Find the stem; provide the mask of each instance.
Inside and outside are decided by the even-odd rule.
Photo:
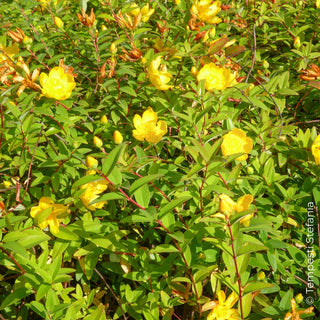
[[[192,272],[190,271],[188,262],[187,262],[185,257],[181,249],[177,240],[173,238],[172,239],[173,241],[180,254],[183,261],[187,268],[187,273],[188,273],[193,286],[197,301],[199,315],[199,319],[201,319],[201,313],[202,315],[201,306],[198,302],[199,298],[199,296],[193,276]],[[163,224],[161,220],[157,220],[157,222],[168,234],[172,234],[171,233]]]
[[[233,259],[235,266],[237,278],[237,280],[239,291],[239,296],[240,310],[240,314],[242,320],[243,318],[243,312],[242,297],[242,293],[241,278],[238,267],[236,258],[237,259],[234,246],[234,240],[229,219],[230,218],[226,217],[227,221],[227,226],[229,231],[231,242],[231,246],[233,255]]]
[[[22,274],[25,274],[26,272],[21,266],[18,262],[13,256],[12,253],[10,253],[2,247],[0,245],[0,250],[8,256],[12,261],[20,270]]]
[[[123,315],[123,318],[126,320],[127,320],[127,318],[123,309],[121,305],[121,301],[116,295],[112,289],[106,281],[102,275],[97,269],[96,267],[95,269],[94,269],[96,273],[97,273],[100,278],[104,283],[107,288],[111,293],[118,303]]]

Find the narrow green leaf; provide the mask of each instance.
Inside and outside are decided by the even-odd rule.
[[[24,288],[19,288],[15,290],[6,297],[1,304],[0,309],[1,310],[13,304],[20,303],[20,304],[22,303],[22,299],[32,294],[33,294],[33,290],[23,287]]]
[[[176,207],[182,203],[191,199],[193,197],[190,195],[186,196],[183,196],[173,200],[164,206],[160,211],[158,215],[159,220],[160,219],[163,218],[165,214],[172,210]]]
[[[108,155],[104,160],[102,166],[102,173],[107,176],[109,175],[115,166],[121,154],[123,147],[127,144],[123,143],[118,145],[108,154]]]
[[[133,194],[133,193],[144,185],[150,182],[160,178],[163,177],[163,174],[152,174],[154,175],[149,175],[141,178],[133,182],[129,190],[129,194]]]

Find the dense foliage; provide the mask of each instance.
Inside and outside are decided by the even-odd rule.
[[[235,1],[187,0],[163,1],[79,0],[5,0],[0,7],[0,90],[0,319],[92,320],[115,319],[206,319],[210,320],[261,319],[320,319],[320,261],[319,257],[320,229],[318,209],[320,205],[320,138],[319,134],[320,46],[320,2],[312,0]]]

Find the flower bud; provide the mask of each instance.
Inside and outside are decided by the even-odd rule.
[[[299,304],[303,301],[303,295],[300,293],[295,296],[295,299],[298,305]]]
[[[9,189],[11,186],[11,182],[6,180],[2,182],[4,183],[3,184],[6,189]]]
[[[92,169],[96,169],[98,165],[98,163],[97,159],[91,156],[87,156],[86,159],[86,164],[88,168]]]
[[[193,76],[197,76],[198,72],[197,68],[193,66],[191,69],[191,73]]]
[[[249,174],[253,174],[254,172],[254,171],[253,167],[249,166],[248,168],[247,166],[247,173]]]
[[[24,45],[26,45],[27,48],[29,48],[33,41],[33,39],[27,36],[24,36],[23,40],[22,41]]]
[[[117,52],[117,45],[116,47],[115,43],[112,43],[110,46],[110,51],[113,55],[114,54]]]
[[[260,271],[257,276],[258,280],[263,280],[265,277],[265,273],[262,271]]]
[[[107,29],[108,28],[104,25],[101,26],[101,31],[106,31]]]
[[[141,63],[144,64],[146,64],[147,60],[145,57],[142,57],[141,59]]]
[[[299,49],[301,45],[300,37],[299,36],[294,39],[294,43],[293,44],[296,49]]]
[[[98,148],[101,148],[103,144],[102,140],[98,137],[96,136],[94,136],[93,141],[94,145]]]
[[[108,122],[108,120],[106,115],[103,115],[100,120],[100,123],[103,124],[109,123]]]
[[[56,26],[60,29],[63,29],[64,25],[63,21],[58,17],[54,17],[54,22]]]
[[[117,130],[115,130],[113,134],[113,139],[116,144],[119,144],[123,142],[123,137],[121,133]]]
[[[268,69],[270,65],[269,65],[268,61],[264,60],[263,63],[263,68]]]

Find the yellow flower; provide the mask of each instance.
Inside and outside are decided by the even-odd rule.
[[[116,144],[119,144],[123,142],[123,137],[121,133],[117,130],[115,130],[113,134],[113,139]]]
[[[320,9],[320,0],[316,0],[316,7]]]
[[[8,56],[12,61],[13,59],[13,57],[19,53],[19,48],[16,42],[11,45],[12,46],[6,47],[0,44],[0,63],[3,61],[8,60]]]
[[[152,9],[150,9],[149,4],[148,2],[141,10],[142,18],[141,18],[143,22],[147,22],[151,16],[155,11],[152,7]]]
[[[243,196],[235,203],[229,196],[225,194],[221,194],[219,197],[220,200],[219,207],[220,212],[225,214],[229,217],[232,212],[235,211],[238,213],[241,212],[248,210],[250,205],[253,201],[254,200],[252,195],[248,194]],[[246,216],[241,219],[240,222],[244,224],[245,226],[249,226],[253,213],[251,214]]]
[[[221,67],[218,66],[213,63],[209,63],[202,67],[199,72],[197,76],[198,83],[201,80],[205,80],[205,88],[209,91],[213,91],[213,89],[219,90],[223,90],[236,84],[237,83],[235,78],[236,74],[235,73],[231,73],[231,70],[227,68]]]
[[[167,84],[172,76],[166,69],[166,65],[162,67],[161,71],[158,70],[160,66],[162,56],[158,56],[155,60],[152,60],[148,67],[148,72],[149,78],[151,82],[157,89],[162,90],[167,90],[173,87],[172,85],[167,85]]]
[[[104,192],[108,187],[108,181],[104,179],[100,179],[100,180],[95,181],[85,184],[80,187],[80,189],[85,189],[85,193],[81,194],[80,198],[85,206],[90,210],[95,211],[96,209],[100,209],[108,202],[106,201],[100,201],[94,204],[90,205],[90,203],[97,199],[103,191]],[[86,175],[95,174],[95,170],[89,170]]]
[[[245,132],[240,129],[234,128],[232,131],[227,134],[223,136],[223,141],[221,145],[222,155],[226,156],[238,153],[246,153],[243,155],[238,157],[236,160],[242,161],[247,159],[249,154],[253,147],[253,144],[252,139],[246,136]],[[320,152],[319,155],[320,157]]]
[[[316,164],[319,165],[320,165],[320,135],[318,135],[312,145],[311,148],[312,153],[315,159]]]
[[[232,309],[232,308],[237,301],[238,297],[236,293],[232,292],[227,299],[225,293],[221,289],[218,293],[218,300],[213,308],[209,314],[207,318],[207,320],[238,320],[239,318],[238,312],[237,309]]]
[[[54,67],[49,73],[49,75],[41,72],[39,80],[42,87],[42,93],[44,96],[58,100],[64,100],[68,99],[71,95],[72,91],[76,85],[74,78],[70,73],[66,73],[62,67]]]
[[[212,24],[216,24],[221,22],[222,20],[215,16],[220,12],[221,8],[221,1],[203,0],[195,0],[191,8],[191,13],[197,17],[200,21],[203,21]]]
[[[310,314],[312,313],[314,308],[313,306],[303,310],[297,311],[296,310],[296,302],[294,298],[292,298],[291,301],[291,312],[289,312],[285,315],[284,320],[301,320],[300,315],[303,314]]]
[[[40,228],[43,229],[49,226],[52,233],[58,233],[59,231],[59,222],[57,216],[61,215],[67,212],[67,207],[63,205],[59,204],[55,204],[49,197],[42,197],[39,202],[39,205],[31,208],[30,215],[34,218],[42,213],[44,213],[44,217],[40,218],[39,225]]]
[[[158,121],[157,113],[155,113],[151,107],[147,107],[149,108],[142,114],[142,119],[140,115],[136,114],[133,119],[133,123],[135,128],[132,132],[135,139],[142,141],[146,140],[147,142],[154,143],[158,143],[161,139],[167,132],[167,125],[165,121],[160,120]]]

